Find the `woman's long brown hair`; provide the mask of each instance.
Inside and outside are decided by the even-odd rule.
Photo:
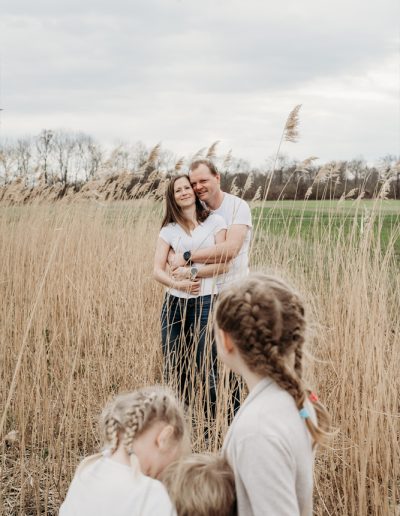
[[[183,227],[185,230],[190,231],[190,229],[187,221],[183,216],[181,208],[177,204],[175,199],[174,186],[176,181],[182,178],[186,178],[190,184],[189,176],[185,174],[172,177],[169,183],[165,194],[166,208],[165,214],[162,222],[161,227],[165,227],[170,223],[176,223]],[[196,197],[195,205],[196,209],[196,219],[198,223],[204,222],[211,212],[204,207],[198,198]]]

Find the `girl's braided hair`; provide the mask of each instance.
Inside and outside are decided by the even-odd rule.
[[[304,306],[300,296],[296,291],[279,278],[259,273],[255,273],[225,290],[220,294],[216,312],[216,320],[218,327],[230,335],[245,362],[251,371],[271,378],[292,396],[299,411],[303,408],[306,399],[311,392],[304,387],[302,377],[303,346],[305,339],[306,322]],[[306,423],[315,444],[323,443],[329,433],[329,416],[323,405],[314,399],[314,406],[318,420],[317,425],[307,416]]]
[[[121,442],[131,459],[132,467],[137,471],[138,465],[133,448],[134,439],[151,426],[154,422],[163,421],[173,427],[173,437],[176,442],[184,441],[187,436],[183,409],[175,397],[169,390],[159,387],[149,387],[116,396],[104,409],[101,415],[100,424],[105,448],[113,453]]]

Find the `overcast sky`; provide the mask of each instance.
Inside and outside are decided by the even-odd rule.
[[[140,140],[150,146],[159,142],[179,155],[192,153],[216,140],[221,140],[220,152],[232,149],[234,154],[259,165],[276,150],[287,115],[295,105],[302,104],[299,143],[285,143],[284,152],[300,159],[316,154],[322,161],[363,156],[371,162],[388,153],[400,155],[400,2],[396,0],[278,0],[99,0],[37,1],[0,0],[0,74],[1,139],[37,134],[43,128],[59,128],[86,132],[105,144],[121,141],[132,142]]]

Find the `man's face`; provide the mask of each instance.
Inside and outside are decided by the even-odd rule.
[[[212,174],[207,165],[201,163],[196,169],[190,171],[189,175],[191,184],[194,191],[198,198],[203,201],[207,204],[210,199],[214,198],[216,194],[220,191],[220,176]]]

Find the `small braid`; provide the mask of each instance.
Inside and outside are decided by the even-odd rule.
[[[118,435],[119,425],[118,421],[114,418],[113,417],[109,417],[106,421],[105,431],[106,435],[106,438],[110,445],[110,449],[112,453],[113,452],[117,449],[119,442]]]
[[[306,321],[303,303],[299,295],[281,279],[263,274],[253,274],[220,293],[216,314],[216,321],[219,328],[228,333],[238,348],[240,353],[250,370],[273,379],[278,385],[292,396],[299,411],[303,408],[308,393],[302,383],[302,372],[303,346],[305,339]],[[316,410],[321,427],[316,426],[308,417],[306,423],[315,442],[322,442],[327,435],[328,423],[328,414],[320,403]]]
[[[303,354],[302,347],[300,344],[295,350],[295,354],[294,369],[300,381],[302,378],[302,366]]]

